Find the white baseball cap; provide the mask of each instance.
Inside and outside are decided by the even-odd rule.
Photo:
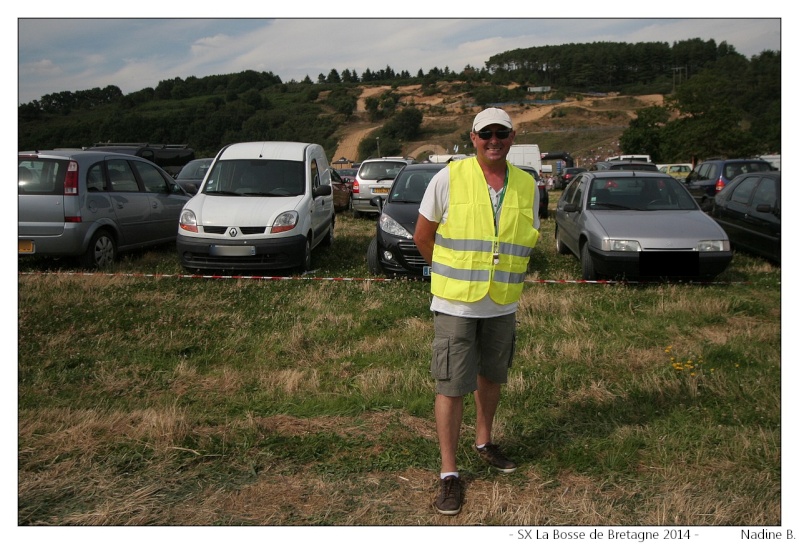
[[[493,124],[498,124],[506,127],[509,129],[514,129],[509,115],[504,110],[497,108],[487,108],[476,115],[475,119],[474,119],[472,131],[474,132],[478,132],[484,128]]]

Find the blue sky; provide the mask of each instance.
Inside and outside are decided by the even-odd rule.
[[[117,85],[125,94],[156,85],[164,79],[234,73],[249,69],[274,73],[284,81],[301,80],[308,74],[314,82],[320,73],[327,75],[332,68],[362,73],[366,68],[377,70],[390,66],[395,71],[408,70],[412,75],[436,67],[460,71],[467,65],[482,67],[491,55],[518,48],[599,41],[629,42],[656,41],[669,43],[694,38],[727,42],[748,57],[768,50],[781,50],[781,21],[778,17],[764,18],[691,19],[643,18],[541,19],[527,18],[501,19],[405,18],[347,19],[336,17],[313,19],[290,18],[264,19],[243,18],[153,19],[108,18],[96,19],[56,19],[26,18],[18,16],[18,103],[29,102],[49,93]]]

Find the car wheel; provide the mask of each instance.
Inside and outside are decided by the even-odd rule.
[[[585,242],[581,249],[581,258],[580,258],[582,269],[582,280],[593,281],[597,279],[593,261],[588,248],[588,242]]]
[[[571,253],[567,246],[563,243],[561,239],[559,230],[556,225],[555,234],[555,241],[556,249],[558,254],[565,255]]]
[[[91,239],[86,252],[82,257],[82,265],[86,268],[103,268],[109,266],[114,262],[116,255],[116,245],[112,236],[105,230],[101,229],[94,233]]]
[[[383,271],[379,261],[377,239],[373,238],[370,243],[367,250],[367,265],[370,273],[374,275],[382,275]]]

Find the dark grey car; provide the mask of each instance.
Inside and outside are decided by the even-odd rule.
[[[107,266],[113,262],[119,252],[175,241],[181,210],[190,197],[164,170],[147,160],[134,156],[99,151],[55,150],[51,151],[19,152],[18,157],[18,255],[23,256],[34,255],[80,257],[82,265],[91,268]]]

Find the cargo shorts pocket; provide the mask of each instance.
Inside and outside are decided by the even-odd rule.
[[[446,380],[450,379],[449,359],[449,338],[434,338],[432,345],[432,350],[431,373],[432,377],[437,380]]]

